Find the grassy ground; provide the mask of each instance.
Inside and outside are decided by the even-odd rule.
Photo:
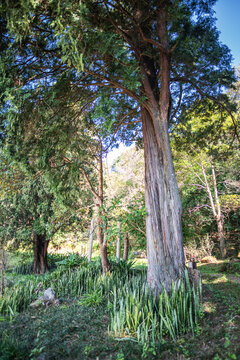
[[[59,360],[69,359],[96,360],[110,360],[171,359],[175,360],[194,359],[212,359],[216,360],[235,359],[240,359],[240,284],[228,280],[228,274],[220,274],[218,267],[208,264],[200,268],[204,274],[203,279],[203,300],[204,316],[194,334],[188,334],[179,338],[176,343],[167,339],[155,349],[149,345],[141,346],[128,338],[120,339],[113,338],[108,331],[109,320],[107,308],[105,303],[88,307],[80,305],[78,300],[63,298],[60,306],[37,309],[30,309],[7,320],[0,317],[0,359],[5,360],[13,359],[24,360],[30,359]],[[141,269],[144,265],[141,261],[134,265]],[[211,277],[217,272],[220,277],[216,278]],[[14,274],[11,274],[12,277],[14,281]]]

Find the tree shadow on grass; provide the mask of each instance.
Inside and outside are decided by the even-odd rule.
[[[98,359],[113,360],[122,354],[127,359],[137,360],[141,359],[141,348],[137,343],[130,341],[115,341],[108,333],[108,328],[109,318],[104,307],[82,307],[75,302],[71,304],[39,310],[30,310],[16,316],[15,320],[11,323],[8,322],[0,323],[0,342],[1,346],[0,355],[0,359],[12,359],[25,360],[30,359],[30,353],[36,357],[41,354],[45,354],[44,359],[49,360],[74,359],[88,360],[89,359]]]

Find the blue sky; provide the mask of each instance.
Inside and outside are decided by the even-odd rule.
[[[226,45],[231,49],[232,54],[234,58],[233,65],[238,67],[240,64],[240,0],[218,0],[214,8],[216,14],[217,22],[216,24],[221,33],[220,36],[220,41]]]

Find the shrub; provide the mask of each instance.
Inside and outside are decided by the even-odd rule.
[[[224,272],[230,274],[235,274],[235,273],[239,274],[240,272],[240,260],[239,262],[235,262],[223,263],[220,268],[220,272]]]
[[[75,253],[69,254],[69,256],[64,258],[63,260],[55,262],[57,266],[61,266],[66,269],[71,268],[75,268],[79,266],[87,266],[88,262],[87,257],[83,256],[79,256],[78,254]]]

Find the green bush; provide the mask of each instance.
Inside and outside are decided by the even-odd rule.
[[[70,254],[62,260],[61,261],[57,261],[56,264],[57,266],[61,266],[66,269],[71,268],[75,268],[81,266],[87,266],[88,262],[87,257],[85,256],[79,256],[79,255],[75,253],[71,253],[73,254]]]
[[[240,274],[240,260],[239,262],[235,262],[223,263],[220,268],[220,272],[224,272],[230,274]]]
[[[136,261],[132,260],[126,261],[121,259],[118,261],[111,259],[110,258],[110,262],[111,270],[112,272],[117,273],[121,275],[125,275],[129,274],[129,273],[135,262]]]

